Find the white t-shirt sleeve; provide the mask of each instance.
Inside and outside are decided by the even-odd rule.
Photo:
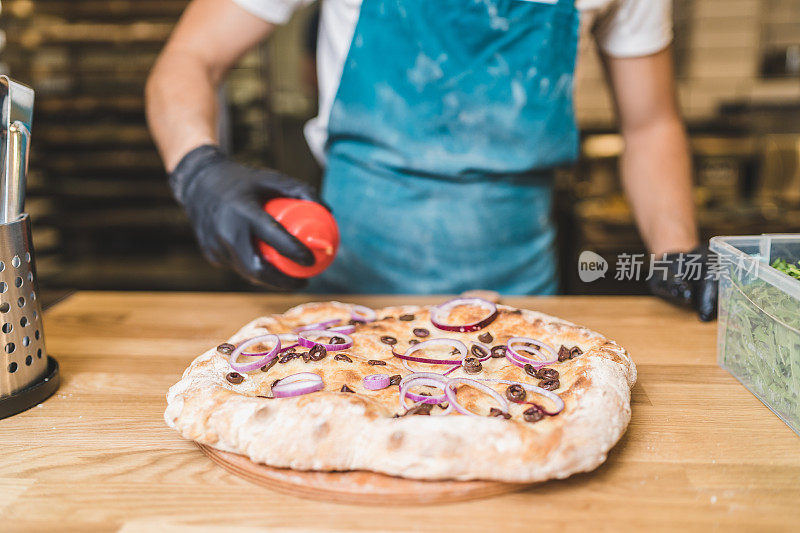
[[[600,14],[595,23],[593,32],[602,51],[610,56],[619,57],[632,57],[649,55],[662,50],[668,46],[673,39],[672,16],[672,0],[618,0],[611,5],[606,12]]]
[[[289,20],[294,12],[298,9],[314,2],[316,0],[233,0],[235,4],[241,7],[250,13],[266,21],[276,24],[284,24]]]

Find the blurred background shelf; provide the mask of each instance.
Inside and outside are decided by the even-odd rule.
[[[160,160],[145,124],[143,89],[147,74],[187,1],[113,0],[109,1],[5,0],[0,18],[6,44],[0,53],[1,69],[36,88],[33,147],[30,167],[28,209],[32,215],[40,281],[44,292],[75,288],[100,289],[244,290],[250,288],[233,274],[210,265],[200,253],[185,215],[172,198]],[[269,141],[268,65],[266,48],[261,47],[243,58],[232,72],[223,95],[223,140],[236,156],[255,164],[272,165]]]

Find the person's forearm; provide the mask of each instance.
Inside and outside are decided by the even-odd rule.
[[[217,143],[217,87],[231,66],[244,54],[272,31],[273,25],[246,11],[230,0],[192,0],[185,11],[151,72],[146,85],[146,110],[148,125],[168,172],[172,171],[187,152],[203,144]]]
[[[622,182],[629,199],[641,234],[649,250],[659,256],[665,252],[688,251],[697,246],[698,240],[692,193],[691,160],[685,129],[679,118],[675,116],[644,125],[632,132],[625,132],[626,147],[621,162]]]
[[[201,61],[189,52],[167,50],[159,58],[151,73],[146,86],[146,109],[148,125],[167,171],[171,172],[183,156],[197,146],[216,142],[217,101],[216,96],[217,79],[213,79]]]

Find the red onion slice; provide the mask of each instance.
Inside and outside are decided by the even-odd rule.
[[[506,346],[506,358],[517,366],[523,368],[527,363],[537,368],[558,362],[558,356],[554,349],[545,343],[535,339],[524,337],[514,337],[509,339]],[[530,351],[538,355],[539,359],[524,356],[514,349],[512,345],[523,344],[523,343],[534,344],[538,347],[526,347],[525,350]]]
[[[282,347],[280,351],[279,349],[279,354],[281,354],[293,348],[300,346],[298,343],[295,343],[288,346],[284,347]]]
[[[296,382],[301,381],[316,381],[321,378],[318,374],[311,372],[300,372],[288,376],[279,380],[279,383],[287,384]]]
[[[441,382],[445,382],[446,381],[441,374],[436,373],[432,372],[416,372],[407,375],[401,379],[400,385],[401,387],[410,380],[420,378],[427,378],[437,380]]]
[[[278,352],[280,354],[294,347],[298,346],[297,341],[297,335],[293,334],[279,334],[278,337],[282,344],[286,342],[294,343],[287,346],[282,346]],[[264,352],[250,353],[241,353],[240,356],[251,357],[258,357],[266,355],[270,352],[268,351]]]
[[[262,357],[268,354],[270,352],[268,351],[264,351],[266,352],[246,353],[241,353],[240,356],[245,357]],[[282,348],[282,351],[288,349],[286,348]]]
[[[460,365],[462,361],[467,354],[467,349],[464,343],[454,339],[440,338],[438,339],[431,339],[409,347],[403,354],[399,354],[393,350],[392,352],[394,356],[402,360],[433,364],[443,364],[447,365],[458,364]],[[459,351],[461,356],[458,360],[450,359],[431,359],[412,356],[411,354],[421,349],[440,344],[447,345]]]
[[[356,321],[363,322],[372,322],[376,320],[377,316],[376,312],[372,309],[368,307],[361,305],[351,305],[351,319]]]
[[[331,337],[331,330],[310,330],[301,332],[298,336],[298,344],[306,348],[311,348],[315,345],[321,345],[329,352],[347,349],[352,347],[354,343],[353,339],[349,335],[339,332],[332,336],[337,336],[344,338],[346,342],[339,344],[334,344],[326,343],[310,340],[309,337],[313,337],[324,336]]]
[[[446,392],[447,384],[446,379],[439,375],[439,378],[425,377],[415,377],[401,384],[399,399],[401,409],[405,410],[409,409],[405,402],[405,398],[408,397],[418,403],[438,404],[446,401],[446,395],[434,396],[426,396],[418,395],[409,392],[409,389],[416,386],[432,386],[440,389]],[[451,403],[447,408],[437,416],[442,416],[450,413],[453,408]],[[420,399],[415,401],[412,395]]]
[[[470,386],[483,392],[495,399],[501,407],[503,412],[508,413],[509,407],[505,398],[500,394],[486,385],[475,380],[467,378],[453,378],[448,380],[445,389],[445,394],[448,400],[450,406],[460,413],[469,416],[482,416],[468,410],[457,401],[456,392],[453,388],[454,385],[462,384]]]
[[[436,405],[442,403],[447,402],[447,398],[444,394],[437,396],[429,396],[418,394],[408,391],[405,397],[417,403],[423,403],[432,404]]]
[[[369,390],[379,390],[384,389],[390,385],[390,376],[387,374],[372,374],[364,377],[363,382],[364,387]]]
[[[418,369],[414,368],[410,365],[408,361],[401,359],[401,364],[404,368],[410,372],[423,374],[427,373]],[[460,368],[460,364],[453,367],[449,370],[440,374],[434,372],[434,374],[439,376],[446,375],[452,370],[456,368]]]
[[[324,388],[324,383],[321,377],[317,374],[306,372],[301,372],[286,377],[278,381],[272,388],[273,396],[277,398],[287,398],[302,395],[321,390]]]
[[[411,367],[406,360],[401,360],[401,365],[410,372],[415,373],[419,372],[418,371],[418,370]]]
[[[441,375],[446,376],[447,376],[453,372],[461,368],[461,365],[456,365],[446,371]]]
[[[328,328],[328,332],[329,331],[347,334],[351,334],[356,331],[354,330],[356,329],[355,325],[346,325],[342,326],[332,327]]]
[[[430,372],[414,372],[406,376],[401,379],[400,385],[401,389],[407,382],[421,378],[426,378],[435,380],[443,383],[447,381],[441,374]],[[444,394],[434,397],[413,393],[409,391],[406,392],[406,397],[415,402],[438,404],[446,401],[446,397]],[[413,384],[410,386],[417,386]]]
[[[242,343],[232,352],[229,358],[229,364],[233,370],[242,373],[253,371],[263,366],[273,358],[277,356],[281,346],[280,338],[276,335],[272,334],[257,336]],[[263,354],[263,357],[257,360],[246,363],[238,363],[236,359],[249,347],[260,343],[274,343],[275,345],[271,350]]]
[[[453,366],[441,374],[433,374],[438,375],[446,376],[461,367],[461,362],[463,361],[447,360],[452,362],[444,363],[439,363],[434,360],[424,360],[424,361],[414,358],[407,359],[405,354],[410,354],[407,349],[406,353],[402,356],[393,351],[393,355],[401,359],[401,363],[403,367],[413,373],[418,373],[423,374],[426,372],[421,372],[411,367],[408,363],[409,359],[411,361],[432,364],[453,364]],[[491,358],[491,352],[489,347],[482,343],[474,341],[470,344],[474,344],[479,346],[486,350],[487,355],[479,359],[479,361],[483,362]],[[410,347],[416,349],[424,343],[421,343]],[[412,349],[410,353],[414,353]]]
[[[295,328],[294,330],[297,334],[304,331],[317,330],[322,330],[326,329],[342,321],[339,319],[331,319]]]
[[[523,382],[508,380],[483,378],[479,381],[485,381],[511,385],[517,384],[532,392],[543,396],[553,401],[556,406],[556,409],[553,413],[542,409],[544,413],[550,416],[554,416],[560,413],[565,408],[565,403],[559,395],[553,392],[543,388]]]
[[[498,314],[497,306],[493,303],[479,298],[458,298],[449,301],[439,306],[432,309],[430,314],[432,324],[437,328],[441,330],[459,332],[464,333],[477,331],[487,326],[497,318]],[[453,308],[462,305],[477,305],[487,310],[488,314],[485,318],[473,323],[460,325],[449,324],[444,321],[444,318]]]

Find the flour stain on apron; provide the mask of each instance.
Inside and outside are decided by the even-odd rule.
[[[572,1],[484,0],[364,0],[337,95],[331,110],[323,198],[332,205],[343,237],[340,252],[331,268],[312,281],[310,290],[333,292],[438,293],[483,288],[509,293],[552,293],[556,287],[554,229],[550,220],[553,167],[572,161],[577,153],[577,134],[572,107],[572,81],[578,34],[578,15]]]

